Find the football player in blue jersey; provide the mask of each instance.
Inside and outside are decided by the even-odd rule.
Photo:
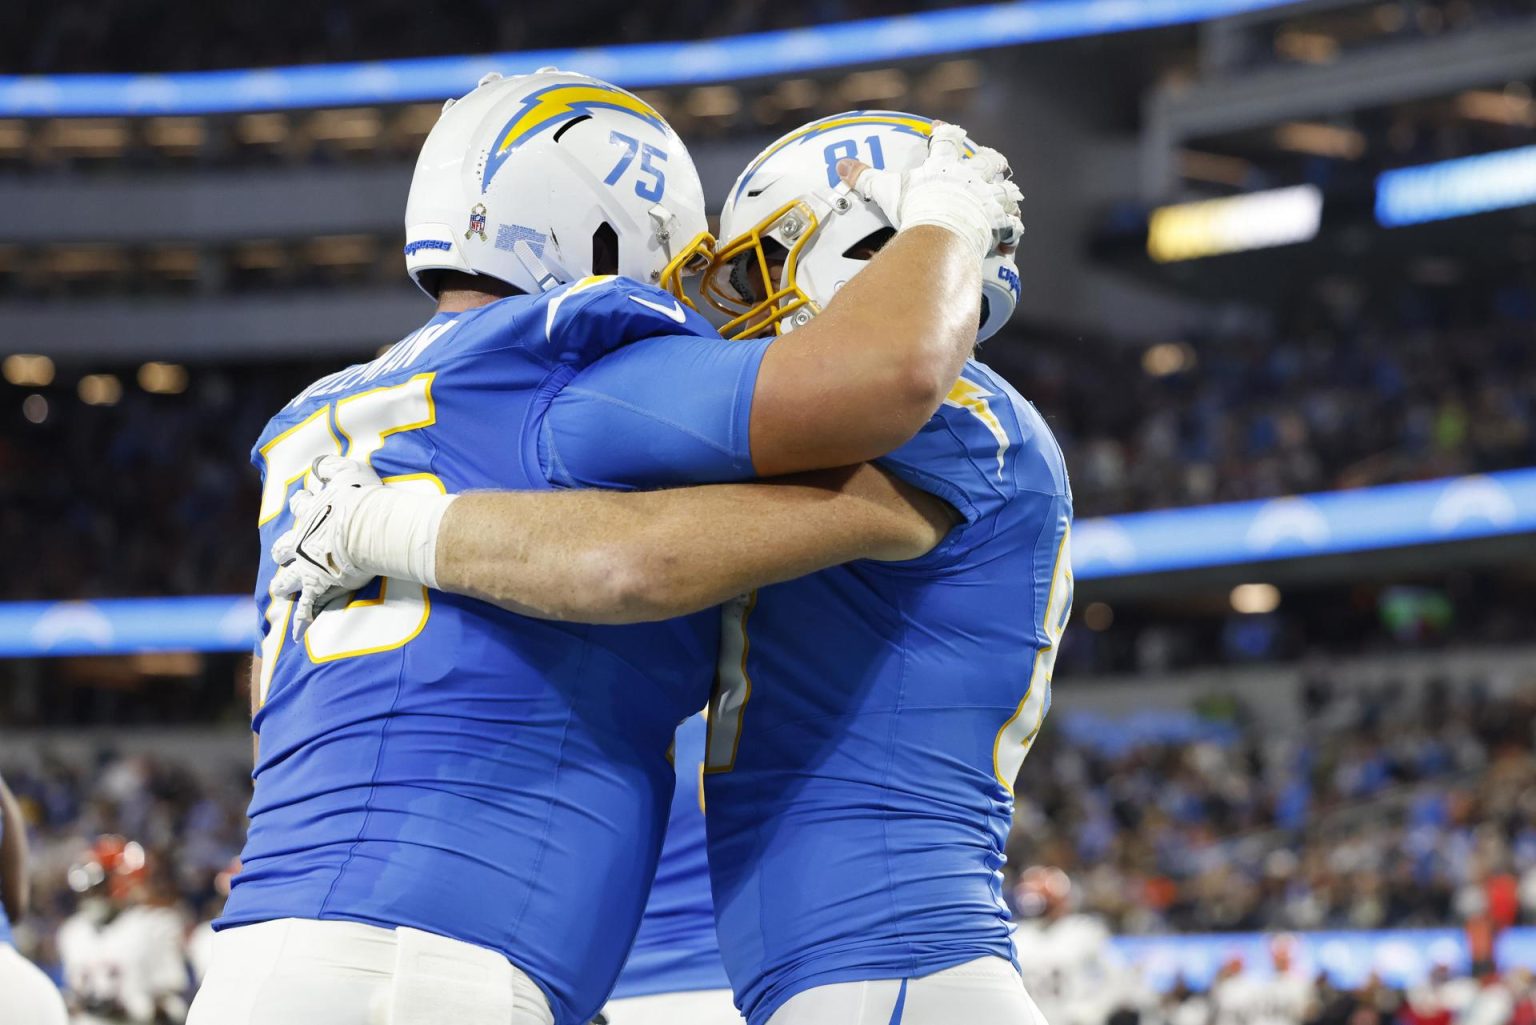
[[[678,728],[673,755],[677,784],[656,877],[633,948],[603,1015],[609,1025],[741,1025],[721,958],[709,888],[703,774],[707,723],[702,713],[687,720]]]
[[[676,725],[707,702],[719,624],[712,613],[629,627],[541,621],[430,587],[444,494],[484,488],[547,489],[605,478],[713,480],[852,464],[900,446],[927,421],[965,357],[972,313],[951,297],[975,295],[982,259],[1021,231],[1002,159],[988,152],[961,162],[957,130],[938,131],[926,160],[891,184],[899,236],[815,324],[791,337],[728,345],[679,299],[678,278],[708,250],[700,185],[683,145],[655,111],[632,95],[587,77],[548,70],[515,79],[491,78],[445,110],[419,157],[406,214],[408,270],[437,303],[437,315],[376,359],[318,380],[273,417],[252,454],[262,473],[261,536],[304,567],[336,570],[348,594],[316,615],[310,594],[296,604],[264,565],[256,595],[265,624],[253,684],[258,751],[249,835],[191,1023],[291,1023],[585,1023],[606,999],[632,941],[654,871],[675,777],[665,758]],[[407,541],[401,572],[355,574],[353,566],[310,562],[313,550],[353,517],[312,509],[312,467],[347,456],[351,468],[331,482],[382,479],[397,503],[372,538]],[[664,389],[666,409],[644,404]]]
[[[1015,777],[1049,707],[1051,671],[1072,600],[1070,487],[1059,448],[1039,413],[985,366],[971,360],[951,378],[943,404],[910,442],[864,466],[769,484],[740,484],[643,493],[483,494],[432,499],[445,510],[431,537],[394,529],[392,509],[412,503],[345,465],[300,518],[312,559],[369,574],[410,572],[410,554],[432,547],[434,586],[542,617],[625,623],[688,613],[724,600],[705,760],[709,857],[722,955],[740,1006],[751,1025],[937,1025],[1039,1021],[1014,962],[1000,880]],[[768,147],[739,178],[721,218],[727,240],[705,282],[705,293],[733,315],[726,331],[754,340],[771,331],[783,342],[825,323],[843,299],[867,284],[898,236],[900,174],[928,159],[924,119],[864,110],[811,123]],[[655,475],[637,480],[605,446],[621,423],[627,444],[665,452],[680,446],[668,386],[636,382],[589,398],[594,423],[622,404],[624,419],[563,451],[568,483],[601,487],[683,483],[700,478],[658,460]],[[1005,262],[995,266],[979,334],[988,334],[1013,310],[1018,278]],[[280,586],[322,596],[346,581],[300,561]],[[853,158],[867,160],[852,203],[839,182]]]

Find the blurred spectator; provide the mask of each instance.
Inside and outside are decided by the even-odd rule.
[[[1178,356],[1151,358],[1169,342],[1149,349],[1088,344],[1083,339],[993,342],[984,353],[1040,408],[1064,445],[1078,516],[1285,495],[1536,465],[1536,354],[1529,315],[1536,283],[1516,283],[1505,289],[1527,297],[1503,316],[1500,295],[1385,295],[1366,297],[1355,283],[1324,282],[1282,317],[1275,334],[1206,335],[1178,344]]]
[[[187,393],[161,397],[125,387],[120,403],[109,407],[86,406],[63,387],[52,392],[45,421],[33,425],[13,411],[0,430],[0,542],[9,545],[15,556],[0,575],[0,600],[248,591],[254,581],[257,553],[255,523],[259,478],[249,462],[251,446],[265,423],[292,395],[322,372],[319,367],[238,374],[211,368],[198,370]],[[10,391],[19,405],[23,392]]]
[[[68,882],[78,897],[78,910],[60,925],[57,940],[68,997],[78,1025],[115,1025],[122,1022],[150,1024],[184,1021],[186,1014],[187,964],[185,954],[187,927],[177,894],[139,843],[115,835],[98,838],[88,853],[70,867]]]
[[[142,755],[121,756],[102,749],[85,759],[50,752],[33,761],[4,767],[30,826],[33,857],[33,914],[18,926],[17,946],[36,961],[62,975],[59,930],[68,917],[76,915],[76,930],[87,942],[80,944],[79,977],[89,973],[92,949],[100,944],[103,923],[135,908],[135,916],[164,930],[164,922],[175,920],[181,933],[217,908],[222,900],[217,881],[243,844],[250,769],[234,758],[201,765]],[[89,866],[101,864],[97,838],[113,836],[135,847],[137,869],[108,878],[94,879]],[[151,966],[159,975],[163,959]]]
[[[1053,1025],[1099,1025],[1118,1010],[1135,1007],[1145,1002],[1135,979],[1111,947],[1109,931],[1099,916],[1074,912],[1069,878],[1057,868],[1035,867],[1025,871],[1016,890],[1021,920],[1014,933],[1015,951],[1028,991],[1045,1019]]]
[[[1471,914],[1474,934],[1536,919],[1517,894],[1536,890],[1536,763],[1530,740],[1536,721],[1536,689],[1497,695],[1476,684],[1350,689],[1321,671],[1299,694],[1303,716],[1292,730],[1248,721],[1236,703],[1226,706],[1237,725],[1203,740],[1134,740],[1112,752],[1050,728],[1020,775],[1015,829],[1008,847],[1010,871],[1054,863],[1009,881],[1008,894],[1020,919],[1018,948],[1042,1005],[1061,997],[1060,1019],[1090,1025],[1108,1020],[1197,1025],[1239,1020],[1257,1025],[1393,1023],[1397,1025],[1535,1021],[1529,976],[1480,966],[1478,979],[1454,978],[1443,968],[1405,994],[1377,981],[1353,991],[1297,977],[1284,936],[1271,947],[1269,972],[1231,965],[1211,994],[1181,988],[1161,997],[1148,993],[1108,946],[1108,933],[1452,925]],[[100,836],[114,833],[143,847],[142,900],[176,922],[192,959],[198,922],[216,915],[243,832],[249,781],[242,743],[204,734],[208,755],[121,755],[83,744],[84,753],[10,752],[3,768],[24,806],[35,854],[35,914],[18,924],[18,946],[58,972],[60,927],[67,915],[92,916],[70,879]]]
[[[1015,871],[1037,864],[1057,864],[1071,875],[1078,909],[1100,915],[1119,933],[1428,926],[1485,920],[1493,934],[1511,923],[1536,921],[1515,893],[1536,891],[1536,760],[1530,744],[1536,722],[1536,689],[1496,698],[1481,687],[1432,685],[1419,696],[1400,686],[1353,691],[1320,681],[1306,693],[1304,727],[1292,735],[1255,722],[1241,727],[1234,740],[1142,742],[1112,752],[1068,741],[1059,730],[1047,730],[1020,775],[1008,861]],[[1015,900],[1028,896],[1016,883]]]

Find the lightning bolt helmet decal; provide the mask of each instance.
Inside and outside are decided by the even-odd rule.
[[[660,114],[642,100],[618,88],[595,82],[565,82],[548,86],[525,97],[521,106],[498,134],[487,159],[480,183],[482,194],[487,190],[495,175],[518,146],[539,134],[577,118],[590,115],[594,109],[605,109],[631,116],[663,132],[668,132],[668,126]]]

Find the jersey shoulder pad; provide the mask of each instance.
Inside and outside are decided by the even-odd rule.
[[[1014,389],[982,364],[969,362],[937,411],[911,441],[878,462],[886,469],[930,491],[923,481],[939,486],[937,492],[969,516],[970,507],[979,508],[1021,490],[1060,494],[1066,487],[1059,449],[1040,415]]]
[[[931,555],[936,559],[943,553],[957,554],[993,533],[988,525],[1011,506],[1022,511],[1014,500],[1024,495],[1057,497],[1068,494],[1066,472],[1059,448],[1040,414],[1009,385],[982,364],[971,361],[935,413],[910,442],[875,463],[909,484],[945,500],[956,510],[962,521]]]
[[[718,337],[708,320],[667,291],[624,277],[594,276],[553,290],[543,296],[544,333],[553,357],[560,362],[585,365],[618,348],[642,339],[674,335]]]

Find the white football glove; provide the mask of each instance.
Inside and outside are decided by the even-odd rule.
[[[382,481],[367,464],[329,454],[315,460],[311,472],[323,487],[317,492],[299,489],[289,502],[295,524],[275,540],[270,553],[279,566],[268,591],[277,598],[297,594],[292,621],[292,637],[297,642],[319,613],[369,582],[377,574],[358,568],[346,547],[348,526],[357,508],[369,494],[383,489]]]
[[[903,172],[865,168],[850,186],[858,195],[877,206],[898,231],[920,225],[936,225],[947,229],[974,244],[979,260],[1016,246],[1024,231],[1019,215],[1022,192],[1007,176],[1011,171],[1005,158],[993,149],[981,147],[965,160],[966,134],[960,127],[936,122],[929,140],[929,155],[919,167]]]

